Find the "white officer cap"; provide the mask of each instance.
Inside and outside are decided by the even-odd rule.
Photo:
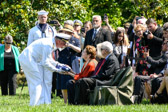
[[[84,26],[83,25],[83,23],[79,20],[74,20],[74,25]]]
[[[57,33],[55,36],[55,38],[57,38],[65,42],[68,42],[70,40],[71,36],[67,34],[61,33]]]
[[[48,12],[44,11],[46,10],[42,10],[38,12],[38,15],[48,15]]]

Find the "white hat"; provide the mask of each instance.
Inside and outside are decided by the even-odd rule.
[[[55,38],[61,39],[63,41],[68,42],[71,37],[70,35],[62,33],[57,33],[55,36]]]
[[[83,23],[79,20],[74,20],[74,25],[84,26],[83,25]]]
[[[46,10],[42,10],[38,12],[38,15],[48,15],[48,12],[44,11]]]

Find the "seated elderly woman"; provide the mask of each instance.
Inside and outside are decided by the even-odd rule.
[[[18,62],[19,51],[17,47],[12,45],[13,40],[12,36],[8,35],[7,35],[4,40],[5,44],[1,46],[0,47],[0,74],[1,90],[2,95],[8,95],[8,86],[9,88],[9,95],[15,95],[16,93],[16,89],[17,85],[16,80],[16,76],[19,71],[19,60]]]
[[[81,78],[86,77],[90,77],[93,73],[97,64],[97,61],[95,60],[96,54],[96,48],[93,46],[87,45],[85,49],[84,49],[82,53],[82,57],[85,61],[85,62],[80,73],[78,74],[70,73],[69,71],[69,76],[70,74],[73,78],[74,76],[74,79],[70,80],[67,82],[68,98],[68,103],[70,104],[74,104],[74,98],[75,94],[74,90],[75,92],[74,86],[75,82]]]

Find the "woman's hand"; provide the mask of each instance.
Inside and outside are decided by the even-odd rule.
[[[80,37],[77,33],[77,32],[74,31],[73,36],[78,39],[80,39]]]
[[[150,78],[155,78],[159,76],[155,73],[153,74],[152,75],[151,73]]]

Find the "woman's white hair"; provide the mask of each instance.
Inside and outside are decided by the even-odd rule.
[[[8,34],[8,35],[5,36],[4,40],[5,42],[10,41],[8,42],[13,42],[13,37],[12,36]]]
[[[102,43],[98,43],[100,44],[97,44],[96,48],[97,50],[97,54],[96,54],[98,58],[103,58],[101,51],[101,47]]]
[[[109,41],[105,41],[101,43],[101,47],[102,49],[106,49],[109,53],[112,53],[113,52],[113,48],[112,43],[109,42]]]

